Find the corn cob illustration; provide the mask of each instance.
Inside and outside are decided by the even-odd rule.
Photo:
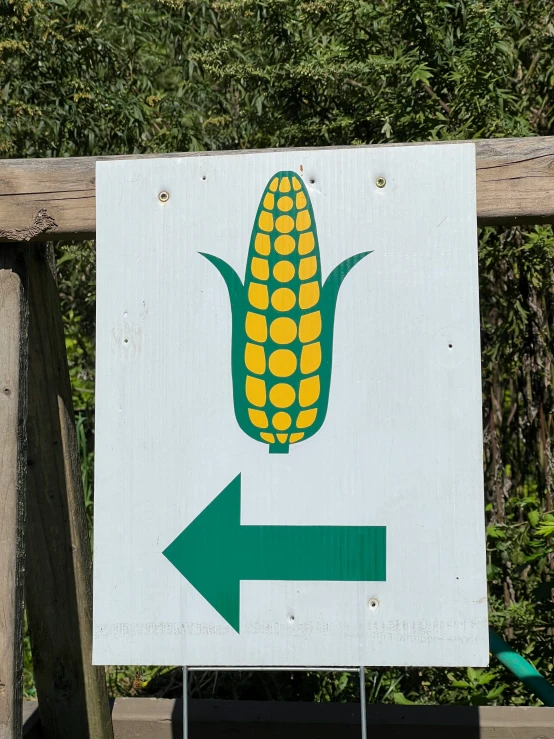
[[[321,428],[326,416],[330,389],[335,311],[338,294],[342,282],[352,267],[370,252],[359,253],[345,260],[333,269],[322,286],[320,255],[315,219],[309,195],[300,177],[294,172],[280,171],[271,178],[262,196],[252,231],[244,284],[231,266],[218,257],[202,253],[219,271],[227,284],[232,310],[232,373],[235,416],[240,428],[253,439],[268,444],[270,453],[288,453],[290,445],[310,438]]]

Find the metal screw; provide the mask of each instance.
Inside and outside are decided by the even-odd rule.
[[[376,180],[376,186],[379,188],[384,188],[386,184],[386,179],[383,177],[378,177]]]
[[[167,191],[163,191],[159,193],[159,198],[160,202],[165,203],[169,200],[169,194]]]
[[[379,607],[379,602],[377,598],[371,598],[368,603],[368,607],[373,610]]]

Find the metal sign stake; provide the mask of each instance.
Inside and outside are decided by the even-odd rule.
[[[361,666],[359,671],[360,687],[360,705],[361,727],[361,739],[367,739],[367,729],[366,706],[365,672],[365,666]]]
[[[183,739],[188,739],[188,667],[183,665],[183,716],[182,714],[183,722]]]

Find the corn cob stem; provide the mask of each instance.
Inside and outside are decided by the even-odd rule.
[[[289,443],[282,443],[280,444],[271,444],[269,447],[269,454],[288,454],[289,450]]]

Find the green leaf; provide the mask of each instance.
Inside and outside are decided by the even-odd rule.
[[[505,530],[499,527],[494,525],[489,525],[486,530],[487,536],[494,538],[505,538],[506,534]]]
[[[494,700],[500,696],[508,686],[504,683],[494,688],[487,693],[487,696],[488,700]]]
[[[544,522],[536,528],[536,533],[537,535],[546,537],[554,535],[554,522]]]
[[[416,705],[416,703],[412,701],[405,697],[405,695],[401,692],[394,692],[393,697],[394,703],[398,705]]]

